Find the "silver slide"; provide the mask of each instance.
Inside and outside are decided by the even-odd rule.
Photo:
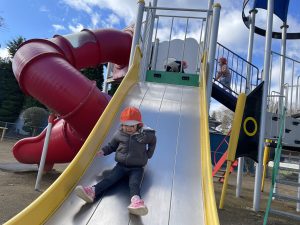
[[[121,110],[130,105],[138,107],[142,113],[144,123],[156,130],[157,140],[157,146],[153,158],[149,160],[142,184],[141,194],[149,210],[148,215],[141,217],[130,215],[127,208],[130,202],[129,191],[126,179],[120,182],[107,191],[100,200],[92,204],[87,204],[72,193],[46,223],[56,225],[80,225],[84,224],[93,225],[122,225],[126,224],[137,225],[183,225],[204,224],[204,212],[203,201],[200,152],[199,103],[199,89],[194,87],[180,86],[151,83],[138,83],[131,90],[122,105]],[[80,185],[93,185],[115,165],[114,154],[104,157],[96,157],[80,181]],[[104,145],[111,139],[112,135],[119,126],[119,121],[115,120],[104,143]]]

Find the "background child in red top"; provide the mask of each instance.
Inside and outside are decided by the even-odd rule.
[[[228,88],[230,88],[231,82],[231,74],[228,67],[227,63],[227,59],[223,57],[222,57],[220,58],[219,59],[219,71],[218,71],[216,76],[216,80],[220,80],[220,83],[224,85]]]

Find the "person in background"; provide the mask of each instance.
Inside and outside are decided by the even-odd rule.
[[[128,207],[129,212],[136,215],[146,215],[148,211],[147,207],[141,197],[140,188],[144,172],[144,168],[151,157],[153,156],[156,145],[156,139],[155,130],[152,129],[143,125],[141,113],[137,108],[131,106],[124,109],[121,114],[120,119],[121,124],[120,129],[116,131],[109,143],[100,150],[97,154],[101,156],[105,156],[115,152],[115,160],[117,163],[109,175],[93,186],[77,186],[75,189],[75,193],[86,202],[91,203],[99,199],[107,189],[124,177],[129,177],[129,184],[131,203]]]
[[[169,72],[180,72],[184,73],[184,68],[185,70],[188,66],[186,61],[170,60],[169,59],[165,66],[166,71]]]
[[[230,89],[231,81],[231,74],[228,67],[227,63],[227,59],[223,57],[220,57],[218,62],[219,64],[219,69],[216,76],[216,80],[219,80],[221,84]]]

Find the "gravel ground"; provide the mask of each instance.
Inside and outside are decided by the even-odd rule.
[[[254,212],[252,209],[254,177],[250,176],[245,176],[243,180],[243,187],[240,199],[235,197],[235,189],[236,177],[234,173],[233,173],[230,178],[224,209],[219,210],[220,225],[252,225],[263,224],[264,211],[265,209],[268,196],[268,191],[270,187],[270,180],[267,178],[265,188],[266,191],[262,193],[261,208],[260,212]],[[36,168],[32,168],[31,171],[23,172],[12,172],[0,170],[0,223],[2,224],[7,221],[27,206],[42,193],[34,190],[37,173]],[[16,161],[13,157],[11,151],[14,141],[5,141],[0,143],[0,165],[6,163],[16,163]],[[54,167],[54,170],[49,173],[43,175],[41,186],[42,191],[47,189],[61,173],[66,166],[67,165],[59,165]],[[299,221],[295,221],[291,219],[283,217],[278,217],[270,215],[268,222],[269,225],[292,225],[299,224]],[[283,202],[275,205],[283,210],[293,210],[295,213],[295,204],[291,204]],[[222,188],[222,184],[215,180],[215,190],[217,206],[219,203],[219,199]]]

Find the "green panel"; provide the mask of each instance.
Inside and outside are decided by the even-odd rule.
[[[195,74],[179,73],[174,72],[156,71],[152,70],[148,70],[146,76],[146,81],[150,82],[163,83],[180,85],[191,86],[200,86],[198,85],[199,81],[199,76]]]

